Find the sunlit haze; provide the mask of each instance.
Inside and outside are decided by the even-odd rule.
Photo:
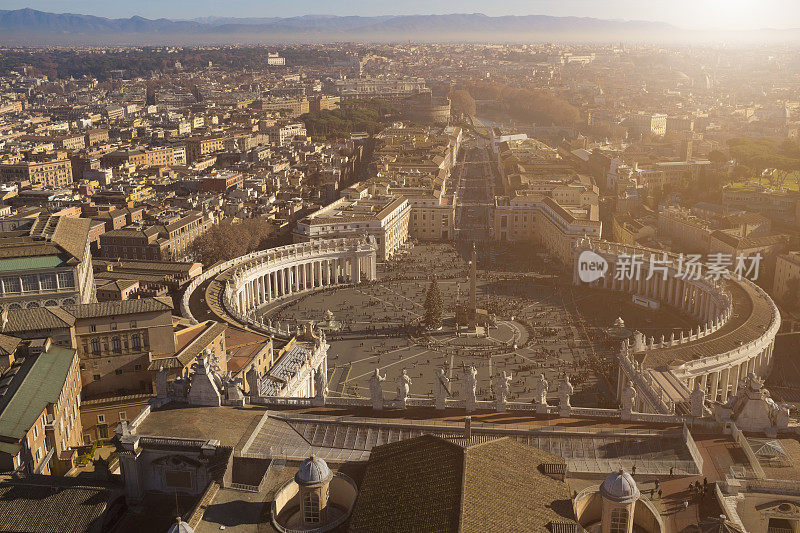
[[[686,29],[714,29],[731,30],[800,27],[800,4],[795,0],[613,0],[503,0],[492,2],[473,0],[442,0],[435,2],[424,0],[408,0],[401,2],[365,0],[311,0],[299,1],[277,0],[233,0],[229,1],[209,0],[178,0],[167,2],[152,0],[143,0],[136,2],[110,2],[106,0],[83,0],[70,2],[62,0],[1,0],[0,9],[18,9],[27,7],[43,11],[79,13],[110,17],[126,17],[137,15],[152,18],[192,19],[198,17],[285,17],[316,14],[375,16],[379,15],[418,14],[481,13],[492,16],[533,14],[631,20],[644,20],[665,22]]]

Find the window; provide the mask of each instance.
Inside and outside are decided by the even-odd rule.
[[[116,353],[120,353],[121,351],[121,342],[119,337],[116,336],[112,338],[112,351]]]
[[[320,523],[319,502],[318,495],[313,492],[305,493],[303,500],[303,509],[304,521],[307,523]]]
[[[58,283],[61,288],[69,288],[74,287],[74,277],[72,272],[63,272],[58,274]]]
[[[110,326],[110,328],[112,331],[116,331],[117,329],[117,324],[114,322],[112,322]]]
[[[92,339],[91,342],[91,348],[92,354],[97,355],[101,354],[100,353],[100,343],[99,339]]]
[[[56,290],[56,278],[55,274],[41,274],[39,278],[42,291],[43,290]]]
[[[115,371],[115,375],[122,375],[123,371],[122,369],[116,369]]]
[[[100,375],[98,374],[94,374],[93,377],[93,381],[99,381],[100,379]]]
[[[137,364],[134,366],[134,370],[138,371],[142,369],[142,365],[141,364]]]
[[[97,420],[98,424],[100,424],[105,423],[105,419],[104,415],[100,414],[102,415],[97,415]]]
[[[124,412],[119,412],[119,420],[122,421],[126,420],[126,412],[122,411]]]
[[[135,328],[137,327],[137,323],[135,320],[130,322],[130,326],[131,328]]]
[[[21,292],[20,280],[16,277],[4,277],[2,281],[3,281],[3,288],[5,293],[17,293]]]
[[[97,330],[96,324],[91,324],[90,327],[90,331],[92,332],[96,332]]]
[[[22,275],[21,278],[22,284],[22,288],[23,292],[38,292],[39,288],[38,281],[38,277],[35,275]]]
[[[610,533],[626,533],[628,530],[627,526],[628,518],[628,514],[627,509],[623,508],[617,508],[612,510],[611,514],[610,523]]]

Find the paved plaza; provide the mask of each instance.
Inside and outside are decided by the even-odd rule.
[[[448,243],[426,243],[408,247],[398,258],[379,268],[377,282],[351,287],[330,288],[307,294],[262,309],[263,315],[283,327],[301,325],[309,320],[324,324],[326,311],[331,310],[337,330],[329,332],[329,390],[332,395],[369,397],[368,379],[376,367],[388,378],[383,387],[386,399],[394,398],[397,374],[405,367],[412,382],[410,391],[413,398],[433,395],[436,368],[444,368],[450,380],[453,398],[462,397],[461,380],[464,367],[471,364],[478,368],[478,396],[485,399],[493,397],[489,378],[504,370],[512,376],[511,400],[532,401],[534,394],[534,380],[541,372],[549,382],[553,399],[559,378],[568,373],[576,390],[573,405],[597,406],[607,403],[615,364],[611,359],[620,347],[609,342],[604,332],[620,315],[630,327],[657,337],[676,328],[688,329],[694,324],[669,311],[643,311],[624,296],[573,287],[565,274],[549,269],[546,259],[531,254],[526,261],[518,247],[482,247],[478,253],[477,305],[496,317],[495,327],[489,328],[487,337],[455,333],[454,310],[457,302],[468,299],[468,246]],[[444,324],[441,331],[427,333],[417,325],[424,314],[424,302],[430,274],[435,272],[444,303]],[[535,265],[535,272],[525,271],[525,264]]]

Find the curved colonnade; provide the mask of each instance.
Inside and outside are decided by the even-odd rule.
[[[739,381],[751,372],[763,378],[772,369],[774,340],[781,323],[779,310],[765,291],[749,280],[733,277],[718,279],[708,276],[708,266],[703,265],[699,276],[686,276],[677,255],[658,250],[584,238],[576,243],[573,282],[580,286],[578,256],[584,251],[593,251],[609,264],[605,275],[585,285],[648,298],[673,307],[697,320],[700,326],[666,339],[647,338],[638,333],[621,347],[618,387],[618,398],[629,379],[641,393],[638,400],[640,409],[663,413],[674,412],[675,404],[688,404],[692,390],[697,386],[706,393],[706,399],[725,402],[738,391]],[[628,262],[635,254],[640,270],[629,276],[615,276],[620,262]]]
[[[225,313],[238,322],[262,329],[251,313],[261,306],[306,291],[310,291],[341,284],[358,283],[363,280],[371,281],[376,279],[377,244],[369,238],[339,238],[298,243],[255,252],[226,262],[211,268],[193,281],[184,293],[181,303],[182,315],[195,322],[189,303],[193,292],[201,285],[213,277],[224,285],[222,301]]]
[[[217,278],[224,283],[223,306],[228,315],[241,323],[263,330],[273,330],[256,319],[253,312],[262,306],[298,293],[346,284],[357,284],[363,280],[372,281],[376,279],[377,262],[377,247],[373,241],[367,238],[357,239],[340,238],[299,243],[271,249],[265,253],[228,269]]]

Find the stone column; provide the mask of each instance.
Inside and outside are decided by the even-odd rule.
[[[728,395],[729,378],[730,372],[730,368],[726,368],[720,372],[721,376],[720,390],[721,396],[721,400],[723,403],[727,401]]]
[[[731,384],[731,390],[730,395],[734,396],[738,393],[738,386],[740,371],[740,366],[741,365],[737,364],[730,369],[729,381]]]
[[[717,401],[718,394],[719,392],[718,388],[719,380],[719,372],[715,372],[711,374],[710,394],[709,396],[712,401]]]
[[[354,255],[351,260],[352,279],[353,283],[357,284],[360,283],[360,270],[359,257],[356,255]]]

